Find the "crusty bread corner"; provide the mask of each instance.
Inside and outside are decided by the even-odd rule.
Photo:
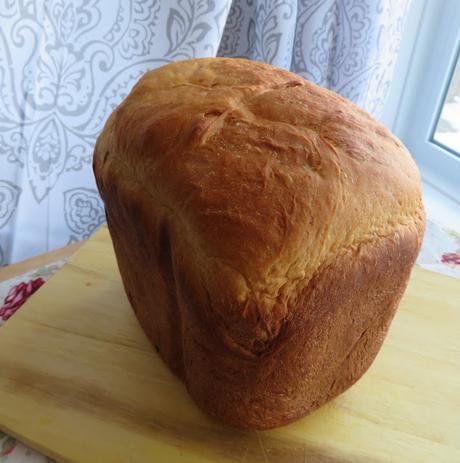
[[[368,359],[360,359],[361,368],[346,380],[335,378],[343,391],[365,371],[377,352],[404,288],[423,236],[424,218],[418,169],[402,143],[363,110],[337,94],[321,88],[292,73],[263,64],[239,59],[213,58],[177,62],[147,73],[110,117],[95,147],[94,168],[97,183],[106,207],[109,225],[127,293],[144,329],[170,366],[185,379],[193,396],[202,407],[235,425],[264,428],[282,424],[310,411],[335,394],[303,390],[309,371],[297,362],[315,362],[307,353],[315,350],[304,343],[291,344],[296,331],[308,337],[315,331],[311,319],[334,327],[334,335],[343,338],[339,348],[348,351],[358,345],[343,332],[353,326],[371,326],[380,310],[385,310],[385,319],[375,329],[374,344],[369,340]],[[302,376],[290,382],[281,402],[290,403],[289,413],[272,397],[265,400],[256,383],[270,390],[270,374],[262,381],[261,370],[267,361],[276,366],[277,357]],[[340,306],[354,298],[360,319],[349,326],[341,319]],[[250,414],[226,411],[224,392],[239,391],[234,400],[242,400]],[[377,281],[365,272],[379,272],[379,266],[399,269]],[[197,396],[205,394],[206,381],[217,384],[213,401]],[[281,412],[268,420],[263,409],[280,406]],[[249,375],[248,384],[228,387],[240,375]],[[311,286],[325,288],[318,281],[329,284],[320,301]],[[331,303],[338,305],[336,314],[323,319]],[[364,290],[375,295],[369,300],[358,292]],[[339,374],[337,369],[323,373],[329,378]],[[134,281],[139,278],[150,279],[150,285]],[[348,278],[355,283],[346,290]],[[336,295],[334,285],[343,291]],[[192,367],[195,357],[200,365]],[[167,331],[172,339],[164,339]]]

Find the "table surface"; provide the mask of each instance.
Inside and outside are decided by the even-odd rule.
[[[409,286],[382,350],[373,366],[354,387],[313,414],[289,426],[266,432],[245,432],[232,429],[214,421],[199,411],[189,397],[182,383],[171,374],[149,345],[136,320],[123,291],[107,230],[103,229],[86,244],[0,331],[0,428],[46,454],[63,461],[74,462],[122,463],[143,461],[194,462],[367,462],[460,462],[460,313],[460,286],[458,280],[415,268]]]

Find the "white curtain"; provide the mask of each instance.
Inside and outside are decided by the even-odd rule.
[[[127,94],[132,86],[145,71],[175,60],[216,55],[246,57],[290,69],[353,100],[378,117],[386,98],[397,53],[408,0],[89,0],[0,0],[0,265],[14,262],[87,237],[104,222],[104,211],[94,183],[91,166],[92,153],[95,140],[110,112]]]

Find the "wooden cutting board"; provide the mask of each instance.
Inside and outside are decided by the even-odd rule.
[[[350,390],[308,417],[284,428],[263,432],[249,432],[232,429],[212,420],[197,409],[180,381],[171,374],[149,345],[136,320],[124,294],[107,230],[102,228],[0,331],[0,428],[50,456],[65,462],[115,463],[180,462],[322,462],[460,462],[460,281],[416,268],[407,291],[383,349],[368,373]]]

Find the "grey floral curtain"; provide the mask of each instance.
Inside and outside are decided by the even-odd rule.
[[[0,264],[7,264],[87,237],[104,222],[104,211],[95,187],[91,167],[92,152],[95,140],[110,112],[124,98],[138,78],[146,71],[172,61],[194,57],[221,56],[245,57],[266,62],[292,70],[351,99],[378,117],[385,102],[397,53],[408,0],[99,0],[0,0]]]

